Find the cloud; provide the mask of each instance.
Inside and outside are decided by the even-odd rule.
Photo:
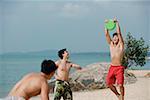
[[[74,3],[67,3],[65,4],[64,5],[62,9],[61,14],[61,15],[65,17],[69,17],[72,18],[77,17],[75,18],[82,17],[83,17],[87,15],[90,11],[90,10],[87,5]]]

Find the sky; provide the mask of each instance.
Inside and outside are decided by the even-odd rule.
[[[73,52],[108,52],[109,48],[105,38],[104,31],[104,19],[112,19],[115,17],[118,19],[121,27],[123,37],[125,38],[128,32],[131,32],[134,37],[138,38],[143,37],[148,45],[150,42],[150,0],[115,0],[117,1],[109,0],[0,0],[0,54],[8,52],[25,52],[47,50],[57,50],[62,48],[66,48]],[[113,31],[109,33],[112,35]]]

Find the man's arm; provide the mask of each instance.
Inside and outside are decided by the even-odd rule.
[[[105,33],[106,39],[108,43],[109,44],[110,44],[112,40],[111,39],[108,29],[107,30],[105,26]],[[107,20],[105,20],[105,23],[107,23]]]
[[[59,60],[55,62],[57,68],[58,66],[59,68],[60,61]]]
[[[116,30],[118,35],[119,41],[123,46],[124,44],[123,37],[122,36],[120,27],[119,23],[115,18],[116,26]]]
[[[40,97],[41,95],[41,100],[49,100],[49,88],[47,82],[44,82],[41,87],[41,94]]]
[[[72,63],[72,67],[76,68],[76,69],[80,70],[83,69],[79,66],[81,65],[75,64]]]
[[[63,59],[60,61],[59,66],[61,69],[65,69],[67,63],[68,57],[68,53],[66,52],[64,52]]]

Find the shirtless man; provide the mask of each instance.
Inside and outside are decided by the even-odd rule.
[[[55,71],[57,68],[55,64],[56,63],[50,60],[44,60],[41,65],[41,72],[39,73],[30,73],[23,77],[13,88],[10,92],[8,96],[9,97],[5,97],[7,98],[3,100],[28,100],[32,97],[40,94],[41,100],[49,100],[49,89],[47,81],[48,80],[53,76]]]
[[[69,79],[69,72],[71,67],[73,67],[79,70],[81,70],[81,67],[79,65],[71,63],[72,62],[68,61],[69,55],[68,51],[65,49],[61,49],[63,50],[58,51],[58,55],[60,58],[61,59],[55,62],[58,67],[57,72],[57,74],[55,76],[56,80],[54,94],[54,100],[60,100],[62,96],[64,100],[71,100],[73,99],[72,94],[72,93],[69,82],[68,83]]]
[[[115,18],[114,21],[116,24],[116,33],[113,34],[113,36],[112,40],[109,34],[109,32],[105,27],[105,31],[106,39],[110,47],[111,63],[108,74],[106,80],[106,82],[108,86],[111,90],[118,98],[120,100],[124,100],[124,85],[123,87],[124,81],[124,66],[123,68],[121,61],[122,63],[122,60],[124,52],[124,42],[122,37],[120,28],[119,23]],[[117,80],[118,87],[119,85],[120,92],[121,93],[119,93],[114,85]],[[104,21],[107,22],[107,21],[108,20]]]

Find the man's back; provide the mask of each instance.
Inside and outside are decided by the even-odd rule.
[[[19,81],[14,87],[9,94],[11,96],[15,96],[22,97],[26,99],[28,99],[33,96],[35,96],[39,94],[40,94],[41,90],[41,87],[43,83],[46,83],[47,85],[47,82],[45,78],[39,73],[32,73],[28,74]]]

